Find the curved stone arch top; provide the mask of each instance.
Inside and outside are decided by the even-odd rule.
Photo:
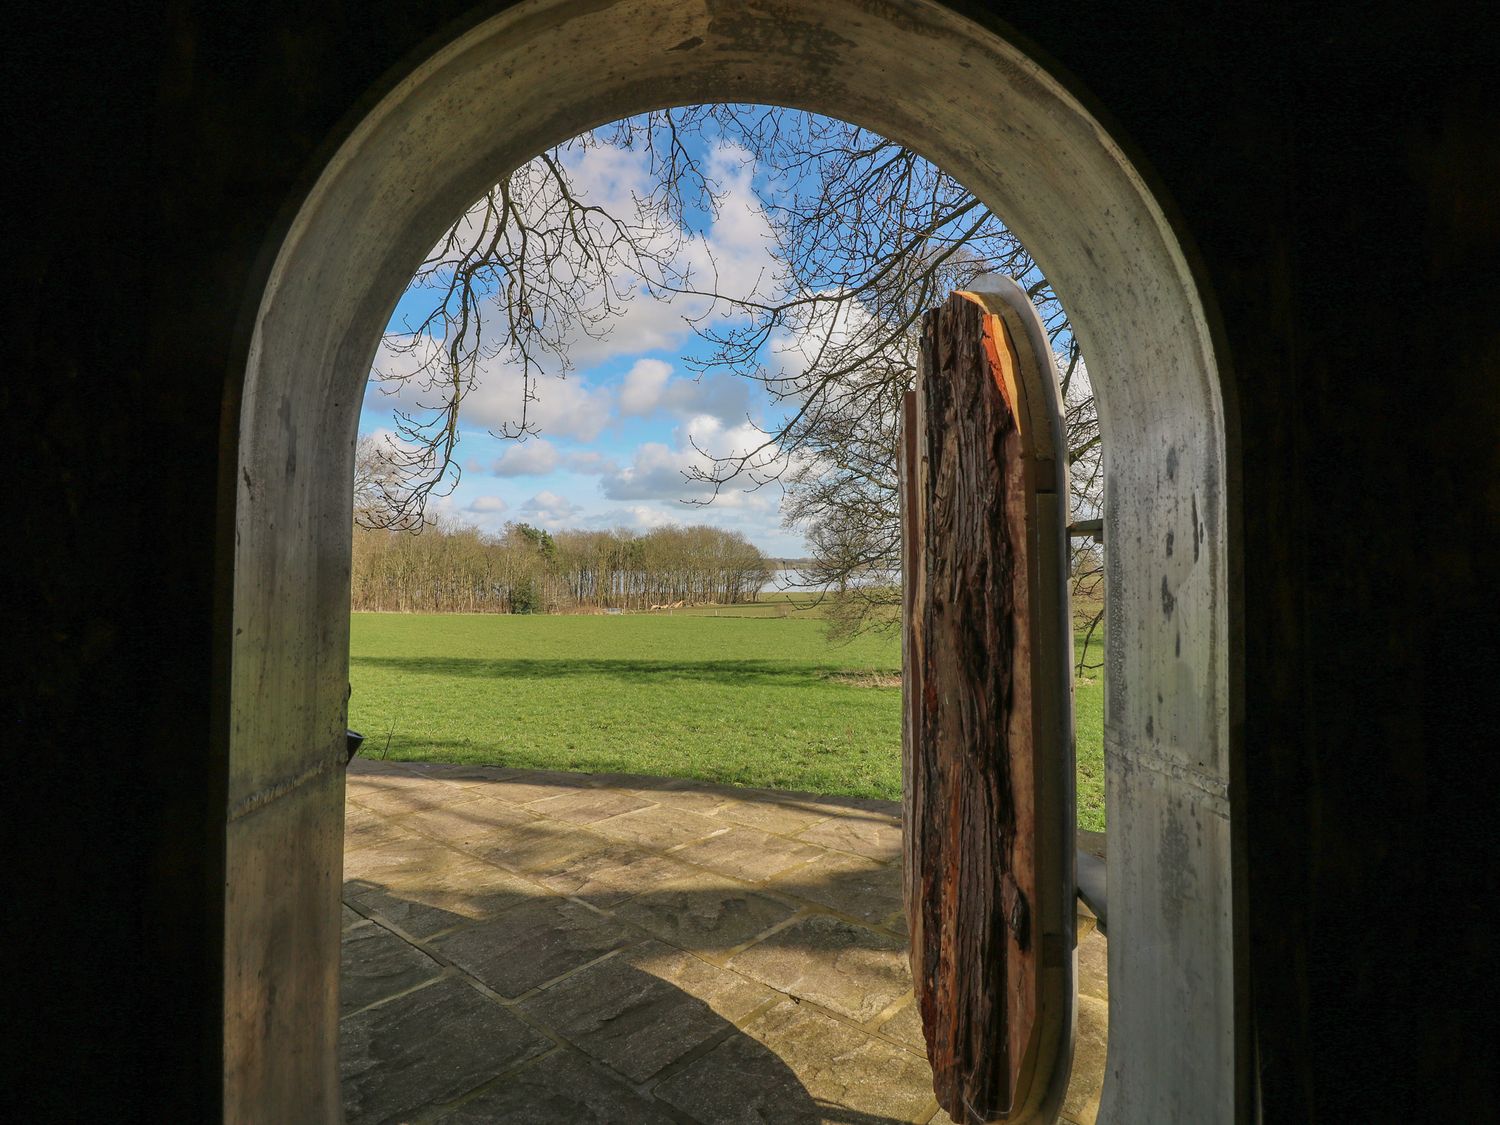
[[[282,243],[256,318],[240,411],[236,506],[226,940],[225,1093],[228,1119],[338,1121],[337,973],[353,440],[364,383],[386,319],[418,262],[456,215],[507,170],[584,129],[646,109],[708,101],[767,102],[837,115],[914,146],[977,192],[1025,241],[1071,311],[1097,390],[1107,449],[1108,632],[1107,729],[1110,915],[1110,1058],[1101,1121],[1235,1121],[1248,1115],[1237,898],[1231,842],[1230,505],[1225,411],[1201,298],[1161,209],[1106,131],[1064,87],[995,31],[936,3],[823,0],[757,5],[709,0],[526,0],[473,27],[397,81],[330,160]]]

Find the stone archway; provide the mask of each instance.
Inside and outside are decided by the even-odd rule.
[[[1069,308],[1091,362],[1107,444],[1109,595],[1106,752],[1111,843],[1111,1055],[1101,1121],[1242,1120],[1248,1103],[1241,904],[1230,779],[1239,768],[1230,734],[1238,697],[1231,584],[1234,543],[1230,429],[1201,296],[1162,209],[1117,144],[1072,93],[1000,34],[937,3],[813,0],[792,6],[669,0],[527,0],[471,28],[398,79],[331,158],[281,245],[257,315],[241,405],[237,473],[226,926],[225,1099],[229,1119],[337,1119],[337,968],[344,690],[347,665],[350,458],[359,400],[382,325],[418,259],[462,208],[514,165],[585,128],[652,107],[707,101],[771,102],[840,116],[912,145],[974,190],[1025,241]]]

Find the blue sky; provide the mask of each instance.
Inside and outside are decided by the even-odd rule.
[[[684,316],[705,311],[685,301],[659,302],[637,294],[601,339],[580,335],[568,349],[574,368],[564,379],[544,374],[529,410],[541,432],[521,442],[495,437],[492,431],[519,418],[520,376],[497,362],[485,367],[461,414],[458,458],[464,473],[454,493],[432,503],[431,511],[494,531],[511,519],[555,529],[627,527],[640,530],[669,523],[708,523],[742,532],[770,555],[795,557],[808,553],[801,533],[782,527],[780,488],[774,484],[755,491],[733,483],[705,506],[683,502],[707,499],[706,490],[683,477],[683,469],[702,460],[693,443],[717,454],[741,451],[761,440],[754,427],[775,421],[765,394],[755,382],[719,370],[698,375],[683,358],[706,353]],[[711,257],[726,290],[746,291],[771,269],[769,232],[756,191],[766,183],[741,150],[716,147],[706,153],[725,196],[718,217],[700,216],[688,254]],[[601,146],[570,155],[568,162],[576,183],[588,197],[619,205],[649,173],[643,154]],[[363,405],[360,432],[391,430],[393,400],[372,380]],[[391,317],[393,331],[424,309],[424,294],[409,289]],[[376,367],[400,366],[401,358],[382,351]]]

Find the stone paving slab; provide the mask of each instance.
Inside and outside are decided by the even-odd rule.
[[[515,775],[494,787],[494,794],[516,804],[525,804],[590,791],[596,788],[590,775],[560,771],[516,771]]]
[[[442,974],[442,966],[432,958],[390,931],[370,921],[350,927],[344,934],[341,945],[341,1016],[391,997]]]
[[[729,802],[716,810],[715,820],[784,835],[792,835],[826,821],[830,815],[828,810],[802,807],[768,800],[755,801],[742,799]]]
[[[803,1122],[878,1125],[937,1120],[919,1020],[909,986],[901,895],[899,807],[887,802],[732,788],[683,780],[356,759],[350,769],[346,826],[342,1048],[348,1121],[676,1124]],[[1102,1080],[1107,1012],[1104,937],[1080,925],[1079,1055],[1064,1121],[1092,1125]]]
[[[1108,1002],[1087,994],[1078,997],[1078,1014],[1076,1027],[1073,1072],[1062,1109],[1062,1120],[1073,1125],[1094,1125],[1099,1106],[1106,1067],[1108,1012]]]
[[[597,849],[601,842],[599,837],[582,831],[577,826],[538,817],[506,828],[500,828],[464,842],[464,849],[472,855],[512,871],[527,875],[552,869],[582,853]]]
[[[661,1104],[572,1052],[564,1050],[552,1053],[498,1082],[456,1108],[441,1113],[434,1120],[441,1125],[494,1125],[503,1121],[507,1125],[677,1125],[680,1119],[666,1115]]]
[[[877,1030],[881,1035],[894,1040],[926,1056],[926,1045],[918,1006],[913,998],[878,1026]]]
[[[464,787],[447,785],[429,778],[384,775],[362,779],[349,787],[349,798],[363,808],[390,816],[436,807],[447,807],[476,797],[478,792]]]
[[[693,869],[671,857],[632,846],[595,838],[590,850],[536,868],[530,873],[535,880],[556,893],[579,898],[596,907],[614,906],[646,890],[687,876]]]
[[[494,866],[457,853],[455,859],[438,869],[399,872],[399,877],[378,882],[366,879],[362,887],[357,880],[345,885],[345,900],[379,916],[415,938],[429,937],[463,923],[486,919],[504,910],[534,900],[536,890],[529,882]]]
[[[418,775],[458,783],[490,783],[519,778],[528,771],[509,767],[502,767],[455,763],[416,762],[405,764],[405,769]],[[363,760],[356,758],[350,765],[353,773],[355,765]]]
[[[535,825],[546,822],[526,808],[485,795],[483,789],[477,789],[478,796],[471,795],[462,803],[419,810],[405,815],[396,821],[403,829],[439,839],[452,846],[468,849],[487,847],[495,842],[498,829]]]
[[[394,840],[411,838],[413,832],[404,828],[397,822],[355,803],[351,800],[346,803],[345,816],[345,854],[364,847],[374,846]]]
[[[698,1122],[753,1125],[772,1122],[799,1125],[914,1122],[929,1120],[935,1107],[927,1061],[786,998],[707,1055],[657,1088],[657,1096]]]
[[[589,824],[622,814],[653,807],[651,802],[617,790],[607,789],[578,790],[530,803],[529,808],[537,814],[576,824]]]
[[[899,861],[902,854],[902,837],[899,823],[892,824],[882,819],[869,820],[841,817],[824,820],[816,825],[798,833],[798,839],[841,851],[884,862]]]
[[[816,914],[781,929],[733,958],[728,966],[789,996],[812,1001],[835,1013],[861,1023],[871,1020],[912,990],[906,947],[891,936],[832,917]]]
[[[797,807],[824,810],[826,815],[861,820],[876,820],[899,827],[901,815],[900,802],[880,799],[837,796],[769,790],[755,791],[765,795],[765,799]]]
[[[820,856],[824,852],[817,846],[770,834],[760,830],[735,826],[725,832],[683,847],[675,854],[688,862],[725,874],[750,881],[762,881]]]
[[[1103,935],[1095,930],[1080,940],[1077,951],[1079,990],[1081,994],[1108,1001],[1107,973],[1107,943]]]
[[[677,786],[648,787],[646,785],[629,790],[634,795],[667,807],[707,815],[714,815],[732,804],[735,798],[723,788],[708,786],[700,788]]]
[[[695,874],[639,894],[616,908],[616,916],[679,948],[712,957],[723,955],[788,919],[799,908],[795,905],[723,877]]]
[[[838,912],[856,917],[870,923],[879,923],[903,910],[902,873],[899,861],[885,863],[839,852],[824,852],[788,877],[786,884],[788,892]]]
[[[353,881],[367,881],[373,885],[392,886],[410,883],[440,869],[448,863],[462,857],[462,853],[413,833],[404,833],[351,849],[346,847],[343,872],[346,885]]]
[[[343,1098],[347,1125],[404,1121],[424,1107],[456,1098],[554,1045],[545,1036],[459,979],[445,979],[342,1020],[340,1034]]]
[[[659,805],[647,805],[643,808],[598,821],[590,825],[591,830],[606,837],[661,850],[666,850],[726,831],[731,826],[718,819],[686,810]]]
[[[540,898],[506,912],[491,921],[438,937],[431,943],[434,950],[504,997],[514,998],[629,943],[632,936],[623,927],[580,904],[563,899]]]
[[[522,1004],[522,1011],[586,1053],[636,1083],[644,1082],[693,1048],[718,1035],[774,997],[770,989],[688,954],[653,941],[637,946],[580,971]]]

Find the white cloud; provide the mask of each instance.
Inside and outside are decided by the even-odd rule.
[[[601,490],[607,498],[616,500],[678,498],[691,494],[701,495],[707,490],[702,482],[696,482],[685,477],[684,471],[694,461],[690,453],[672,449],[661,443],[646,443],[637,448],[631,464],[601,477]]]
[[[501,513],[509,509],[509,504],[500,496],[487,495],[474,498],[463,510],[480,515],[491,515]]]
[[[404,380],[400,383],[388,381],[383,382],[372,378],[367,388],[367,398],[376,402],[387,401],[393,397],[399,398],[416,392],[407,381],[424,367],[437,359],[441,350],[438,342],[431,335],[412,336],[399,336],[402,347],[395,348],[391,337],[383,337],[372,365],[374,371],[391,380]],[[388,396],[384,392],[397,388],[397,395]]]
[[[565,455],[563,463],[567,470],[584,475],[596,475],[617,470],[617,463],[607,455],[594,451],[579,451]]]
[[[660,408],[676,414],[712,413],[726,419],[744,416],[748,399],[743,382],[730,376],[698,380],[670,378],[670,367],[659,359],[637,361],[616,396],[613,388],[595,387],[583,378],[542,375],[534,387],[536,401],[524,403],[528,421],[543,435],[591,442],[609,425],[614,410],[639,416]],[[693,234],[683,239],[681,264],[690,271],[691,285],[745,295],[767,287],[774,275],[771,230],[754,187],[754,166],[745,150],[720,143],[707,156],[708,173],[724,191],[719,213],[704,234]],[[573,369],[583,371],[617,357],[681,348],[692,331],[686,317],[712,324],[728,315],[729,309],[700,296],[660,300],[637,294],[606,324],[574,328],[560,344]],[[622,215],[634,215],[634,197],[646,191],[653,176],[648,153],[604,145],[570,150],[565,157],[579,195]],[[463,424],[499,432],[520,422],[524,391],[520,372],[512,365],[492,360],[481,364],[474,387],[463,404]],[[384,383],[399,390],[393,397],[383,397],[374,381],[366,405],[374,411],[397,406],[416,413],[443,404],[444,387],[422,392],[411,384]],[[375,369],[391,376],[411,376],[427,362],[440,358],[441,342],[424,337],[412,353],[395,352],[383,344]],[[662,229],[662,244],[684,238],[677,229]],[[492,305],[483,314],[498,324],[501,312]]]
[[[695,378],[675,378],[665,388],[662,398],[662,408],[681,417],[710,415],[726,423],[742,421],[749,416],[751,409],[750,383],[743,377],[721,372],[703,373]]]
[[[544,374],[534,377],[534,400],[524,404],[528,424],[545,435],[593,441],[611,420],[614,405],[613,389],[594,386],[586,377],[566,377]],[[440,353],[440,345],[429,337],[420,337],[411,348],[395,349],[389,340],[383,341],[372,368],[385,379],[371,378],[365,396],[365,409],[385,413],[397,408],[413,413],[419,420],[446,401],[447,387],[439,386],[423,389],[420,369]],[[520,422],[524,396],[520,367],[491,358],[478,364],[474,387],[465,395],[460,416],[464,426],[499,432]]]
[[[543,376],[537,379],[534,388],[535,400],[526,404],[526,421],[542,435],[584,441],[594,441],[612,419],[613,396],[609,388],[595,387],[586,378]],[[492,362],[484,365],[476,386],[465,399],[462,410],[465,423],[498,432],[517,424],[521,417],[521,374],[516,368]]]
[[[679,446],[699,464],[706,468],[712,463],[710,456],[720,458],[753,457],[755,465],[763,465],[779,456],[779,446],[766,445],[768,434],[747,421],[730,426],[716,415],[700,414],[690,418],[676,430]]]
[[[609,144],[571,147],[563,155],[564,163],[573,181],[576,193],[616,213],[630,214],[633,207],[634,198],[649,192],[653,176],[648,151],[641,148],[624,149]]]
[[[658,406],[672,371],[671,365],[656,359],[639,359],[631,368],[622,382],[619,399],[621,412],[627,415],[646,415]]]
[[[717,371],[697,377],[674,372],[672,364],[644,353],[674,354],[688,343],[692,328],[685,318],[701,320],[706,328],[724,324],[732,310],[701,296],[661,301],[638,294],[607,324],[573,331],[562,344],[575,372],[625,356],[636,360],[622,381],[603,385],[576,373],[543,375],[534,386],[536,401],[526,403],[527,420],[542,434],[469,467],[507,477],[533,476],[558,470],[597,477],[608,511],[577,487],[564,496],[545,490],[512,508],[499,496],[477,496],[464,507],[435,500],[434,510],[497,528],[504,514],[557,529],[583,522],[600,527],[618,524],[644,529],[670,523],[707,522],[744,530],[756,540],[777,537],[779,489],[748,493],[739,481],[731,484],[707,507],[682,504],[683,499],[708,499],[713,487],[687,478],[685,470],[710,468],[713,461],[693,448],[693,440],[716,456],[742,452],[764,439],[747,421],[759,411],[760,395],[747,380]],[[775,281],[771,231],[753,184],[754,168],[744,151],[721,144],[709,154],[709,171],[724,193],[719,212],[706,232],[685,237],[677,230],[663,230],[661,238],[682,241],[682,262],[691,272],[691,283],[707,289],[767,296]],[[589,199],[624,215],[633,212],[633,193],[645,192],[652,174],[646,153],[601,146],[567,154],[577,187]],[[464,402],[462,423],[466,430],[501,431],[519,422],[525,389],[518,368],[495,360],[481,364],[476,385]],[[594,442],[618,417],[650,418],[659,438],[628,455],[565,451],[552,441]],[[377,415],[396,407],[418,414],[444,402],[443,386],[428,391],[392,383],[399,393],[385,397],[373,381],[365,405]],[[392,375],[412,375],[426,360],[441,359],[441,343],[425,338],[412,355],[383,348],[375,366]],[[493,322],[498,310],[485,310]]]
[[[765,295],[775,276],[772,231],[753,183],[755,164],[748,151],[738,146],[720,142],[708,155],[708,172],[723,192],[719,211],[705,238],[696,239],[692,245],[694,269],[702,273],[704,282],[717,278],[717,291],[745,295],[758,292]]]
[[[765,291],[775,278],[772,231],[753,183],[755,167],[746,150],[720,143],[707,155],[707,171],[723,192],[720,210],[705,233],[689,235],[682,244],[679,266],[689,273],[689,287],[746,295]],[[678,349],[692,332],[690,321],[722,319],[730,310],[708,298],[683,295],[666,301],[636,294],[607,325],[595,326],[594,332],[575,331],[565,343],[568,358],[580,371],[621,356]],[[634,214],[632,193],[644,194],[653,176],[647,152],[599,146],[568,153],[567,163],[578,195],[622,215]],[[683,236],[681,231],[663,228],[659,244],[665,246]],[[617,285],[627,288],[630,279],[617,276]]]
[[[636,531],[644,531],[677,523],[690,522],[684,517],[692,514],[680,512],[672,513],[650,505],[640,504],[617,508],[613,508],[590,517],[584,521],[587,526],[598,528],[624,527]]]
[[[490,467],[493,474],[501,477],[538,476],[548,474],[558,466],[560,457],[556,447],[544,439],[530,439],[510,446]]]
[[[676,430],[677,448],[656,441],[639,445],[630,464],[601,474],[600,488],[606,498],[616,500],[664,499],[668,500],[703,499],[716,494],[712,483],[696,478],[694,473],[709,473],[716,467],[713,458],[748,456],[765,442],[765,435],[749,423],[729,427],[714,415],[697,415]],[[716,506],[733,507],[770,506],[770,502],[758,491],[745,491],[749,481],[730,484],[719,490],[713,501]],[[774,447],[756,455],[759,464],[775,455]]]
[[[788,377],[799,377],[816,362],[836,358],[856,340],[865,337],[870,332],[872,320],[868,311],[857,300],[847,300],[834,304],[821,304],[807,321],[790,328],[779,329],[771,335],[767,346],[776,363]],[[832,298],[838,295],[839,290],[824,290],[819,295]]]
[[[532,521],[555,528],[560,527],[582,510],[582,507],[551,491],[542,491],[529,499],[521,505],[519,511]]]
[[[540,381],[535,391],[537,400],[531,404],[531,413],[541,433],[587,442],[594,440],[612,419],[613,397],[608,388],[595,388],[582,378],[552,379]]]

